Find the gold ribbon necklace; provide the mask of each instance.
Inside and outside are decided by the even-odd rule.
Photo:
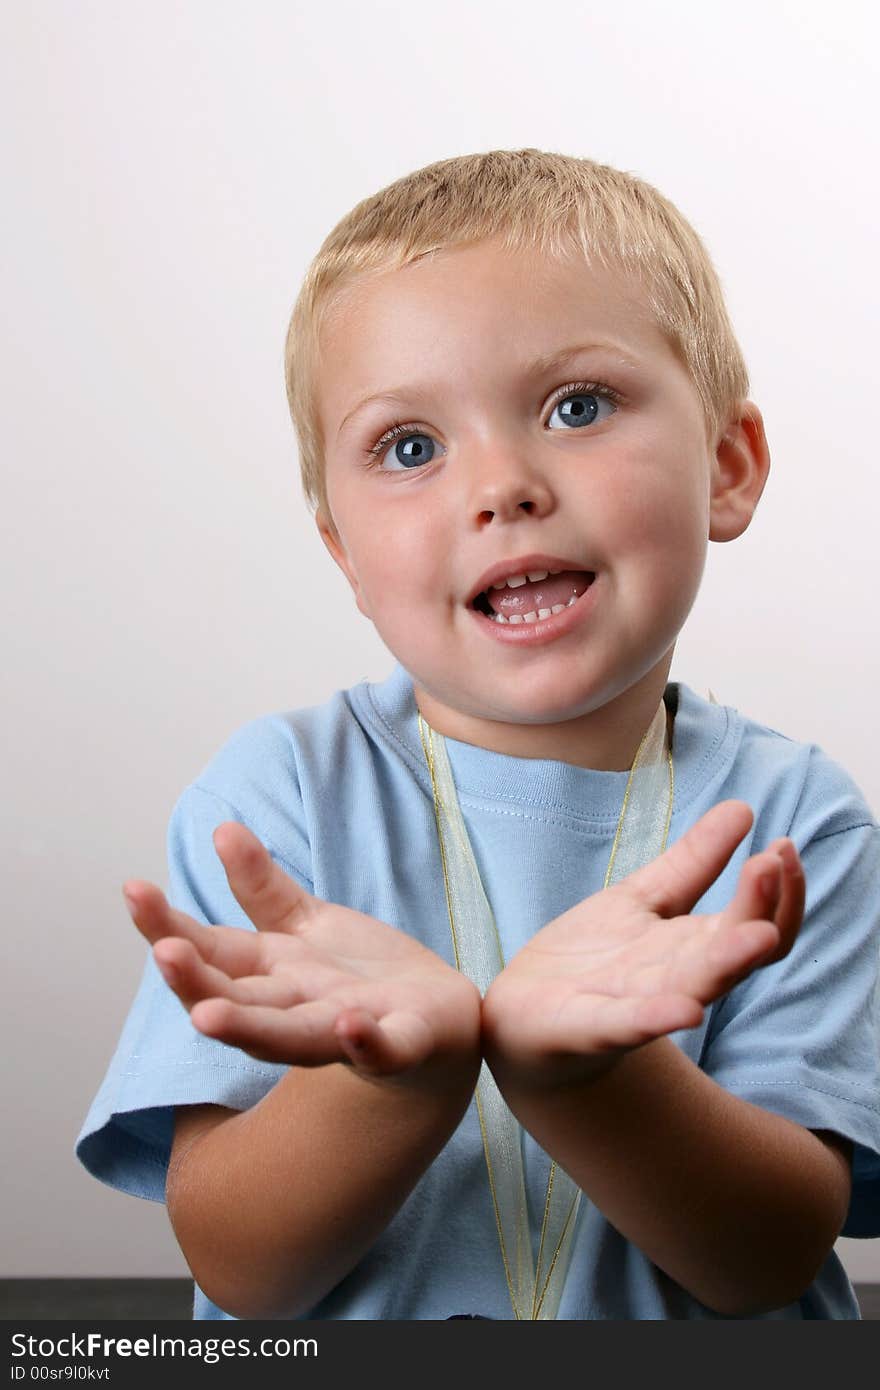
[[[499,1242],[513,1313],[517,1320],[556,1319],[569,1265],[581,1193],[567,1173],[551,1162],[536,1265],[532,1250],[522,1155],[522,1129],[503,1098],[484,1059],[480,1070],[475,1095]],[[419,731],[431,779],[436,823],[456,968],[471,979],[483,995],[505,963],[494,916],[484,890],[459,804],[444,737],[418,715]],[[665,704],[662,700],[639,746],[628,779],[604,883],[606,888],[664,852],[673,809],[674,777]],[[545,1269],[545,1249],[554,1251]]]

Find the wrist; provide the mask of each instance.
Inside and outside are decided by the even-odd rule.
[[[481,1046],[483,1055],[502,1093],[513,1090],[564,1091],[591,1084],[611,1072],[626,1054],[626,1049],[609,1049],[602,1051],[578,1051],[556,1048],[540,1043],[540,1028],[523,1029],[521,1016],[522,1005],[505,987],[500,975],[490,987],[482,1001],[481,1016]]]

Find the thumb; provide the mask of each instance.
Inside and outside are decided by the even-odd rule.
[[[240,822],[226,821],[216,828],[212,836],[214,845],[225,871],[231,892],[258,930],[294,933],[312,918],[321,900],[315,897],[297,880],[280,868],[258,837]]]
[[[753,824],[754,816],[747,802],[728,800],[714,806],[660,856],[621,881],[651,910],[663,918],[688,914],[721,873]]]

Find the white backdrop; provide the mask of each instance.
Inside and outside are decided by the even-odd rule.
[[[303,6],[281,0],[152,0],[149,6],[102,0],[7,0],[0,13],[3,223],[3,594],[3,1016],[4,1048],[0,1276],[185,1275],[163,1207],[118,1194],[91,1179],[73,1158],[73,1142],[115,1044],[147,951],[123,907],[120,884],[130,876],[165,884],[165,826],[176,797],[239,724],[265,713],[315,703],[363,678],[383,679],[393,662],[324,550],[302,499],[282,377],[283,336],[301,278],[325,233],[357,201],[424,163],[475,150],[532,146],[608,161],[656,183],[697,226],[719,270],[771,443],[772,473],[752,528],[736,543],[711,546],[703,590],[677,648],[672,675],[798,740],[816,742],[854,774],[875,813],[880,805],[880,755],[874,742],[878,657],[872,593],[876,594],[877,101],[880,47],[876,5],[745,0],[736,6],[621,0],[608,7],[495,0]],[[880,1241],[839,1241],[851,1278],[880,1281]]]

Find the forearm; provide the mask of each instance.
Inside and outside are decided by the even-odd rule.
[[[367,1081],[341,1063],[312,1069],[292,1068],[257,1106],[226,1119],[198,1137],[184,1155],[168,1193],[168,1211],[181,1247],[198,1285],[223,1310],[241,1318],[295,1318],[303,1315],[345,1276],[381,1234],[457,1126],[466,1109],[478,1075],[479,1057],[449,1064],[442,1081],[428,1088]]]
[[[811,1281],[837,1237],[845,1216],[834,1196],[834,1159],[810,1131],[730,1094],[704,1073],[666,1037],[626,1053],[611,1070],[591,1082],[557,1090],[523,1084],[499,1065],[495,1076],[507,1102],[522,1124],[626,1238],[707,1307],[729,1316],[747,1317],[796,1300]]]

